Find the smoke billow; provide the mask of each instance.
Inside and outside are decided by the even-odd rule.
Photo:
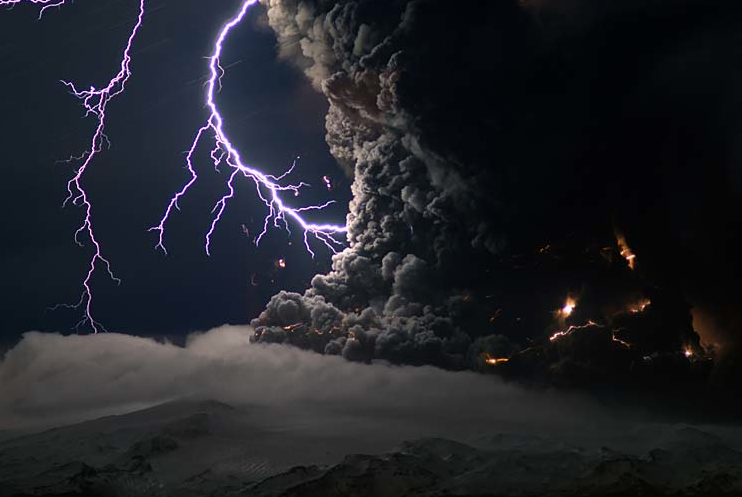
[[[600,8],[575,2],[468,2],[465,7],[438,0],[371,1],[264,0],[270,25],[278,35],[280,55],[298,66],[331,104],[326,119],[327,141],[334,156],[353,174],[347,249],[333,258],[332,272],[316,276],[305,294],[280,292],[253,323],[258,341],[286,343],[359,362],[379,359],[414,365],[431,364],[452,369],[482,369],[571,382],[656,378],[681,375],[693,381],[706,375],[711,364],[692,323],[690,301],[728,310],[739,294],[738,277],[728,276],[736,258],[712,254],[730,238],[739,239],[739,197],[729,156],[718,148],[730,144],[737,121],[721,114],[742,71],[719,76],[725,85],[692,72],[713,67],[698,54],[740,43],[733,34],[739,8],[730,2],[714,13],[698,1],[606,2]],[[560,311],[569,297],[576,302],[568,312]],[[716,277],[727,292],[710,287]],[[721,221],[703,225],[711,214]]]

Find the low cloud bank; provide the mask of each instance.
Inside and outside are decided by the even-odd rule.
[[[534,392],[504,383],[495,377],[466,372],[450,372],[432,367],[398,367],[382,363],[362,364],[349,362],[340,357],[324,356],[289,346],[249,343],[253,330],[247,327],[225,326],[189,336],[184,347],[158,342],[152,339],[112,333],[84,336],[29,332],[0,362],[0,430],[75,422],[109,414],[121,413],[179,398],[208,398],[230,403],[275,406],[295,404],[331,412],[352,411],[374,416],[391,413],[443,427],[468,424],[485,427],[494,432],[509,429],[530,429],[558,430],[583,427],[586,419],[594,426],[601,420],[611,423],[618,413],[608,413],[576,397],[542,391]]]

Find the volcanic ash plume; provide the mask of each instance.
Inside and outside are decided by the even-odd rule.
[[[693,329],[686,298],[666,281],[655,281],[643,264],[641,243],[633,243],[632,226],[614,226],[623,205],[610,196],[591,155],[574,144],[591,143],[581,119],[596,111],[584,103],[585,93],[563,79],[565,59],[531,11],[516,2],[469,2],[464,9],[438,0],[394,0],[379,8],[379,1],[262,0],[279,42],[280,55],[299,67],[330,103],[325,125],[331,153],[354,175],[347,233],[350,247],[334,257],[330,274],[317,275],[304,295],[281,291],[253,323],[258,341],[284,343],[357,361],[381,359],[396,363],[431,364],[454,369],[466,368],[590,377],[596,369],[618,378],[641,362],[647,370],[667,361],[693,369],[687,349],[699,360],[705,354]]]
[[[465,37],[466,47],[452,45],[432,34],[449,17],[442,3],[394,2],[381,9],[373,2],[304,2],[268,1],[268,17],[279,38],[281,55],[296,63],[331,102],[326,122],[328,143],[336,159],[353,170],[354,179],[348,224],[350,248],[334,257],[332,273],[316,276],[305,295],[284,292],[274,297],[263,314],[254,321],[261,341],[287,342],[322,352],[359,360],[378,358],[415,364],[430,363],[457,368],[464,367],[473,338],[461,331],[460,323],[471,304],[470,286],[480,284],[485,268],[477,266],[498,252],[501,242],[488,226],[487,218],[495,199],[481,191],[481,173],[489,162],[487,147],[481,136],[491,127],[483,116],[472,119],[474,104],[460,85],[470,83],[468,76],[459,82],[452,74],[476,63],[483,43],[487,42],[485,32]],[[440,111],[450,104],[461,108],[447,115],[442,128]],[[440,60],[449,60],[453,66],[449,74],[439,74]],[[494,19],[497,8],[483,7],[483,13]],[[493,83],[490,78],[479,85],[483,93]],[[503,20],[512,21],[515,10],[507,9]],[[487,64],[483,76],[490,76],[494,67]]]

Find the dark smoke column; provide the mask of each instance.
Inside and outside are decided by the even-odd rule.
[[[612,201],[598,188],[601,179],[585,175],[576,143],[586,141],[580,120],[587,109],[574,103],[585,95],[565,82],[560,58],[531,12],[515,1],[468,2],[460,7],[440,0],[363,1],[263,0],[283,57],[298,65],[331,105],[326,120],[327,140],[333,154],[354,176],[348,226],[349,248],[333,258],[332,272],[314,277],[311,287],[303,295],[281,291],[253,323],[258,342],[289,344],[358,361],[377,359],[409,364],[432,364],[452,369],[508,367],[559,373],[566,355],[576,357],[567,374],[590,375],[590,365],[608,356],[622,375],[636,360],[655,354],[681,355],[683,345],[701,353],[682,296],[667,296],[647,281],[641,271],[631,269],[614,234]],[[624,316],[651,291],[657,292],[652,317],[642,320]],[[573,315],[561,320],[554,314],[573,293],[579,302]],[[635,333],[641,327],[663,330],[670,338],[655,343]],[[572,325],[580,325],[585,331],[572,334],[560,346],[549,336]],[[533,344],[543,351],[533,358]]]
[[[492,43],[487,32],[497,23],[521,22],[514,6],[496,8],[482,3],[480,17],[454,13],[442,2],[376,2],[307,2],[267,1],[270,24],[277,31],[282,55],[296,63],[328,98],[327,139],[333,155],[354,174],[353,195],[348,218],[350,248],[335,257],[331,274],[316,276],[304,295],[283,292],[273,298],[264,312],[254,322],[260,342],[283,342],[355,360],[378,358],[413,364],[431,363],[454,368],[464,367],[473,339],[461,329],[473,300],[472,291],[483,283],[485,267],[479,265],[498,252],[500,241],[491,233],[489,216],[495,201],[483,182],[493,182],[484,175],[493,158],[490,147],[497,146],[490,117],[482,114],[477,101],[507,84],[494,78],[499,61],[480,58]],[[521,33],[503,34],[519,45]],[[481,26],[469,24],[479,17]],[[504,340],[502,354],[510,347]]]

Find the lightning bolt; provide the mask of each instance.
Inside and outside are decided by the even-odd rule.
[[[110,261],[104,257],[100,243],[94,232],[92,218],[92,205],[83,184],[85,174],[96,157],[109,142],[105,132],[107,107],[110,101],[122,93],[130,77],[131,49],[134,41],[142,25],[145,11],[145,0],[139,0],[139,12],[124,49],[118,73],[102,88],[91,87],[85,90],[78,89],[74,83],[62,81],[74,96],[80,100],[85,110],[85,117],[94,116],[97,124],[88,149],[78,156],[71,157],[70,161],[80,160],[82,163],[67,184],[68,195],[62,206],[71,204],[82,208],[84,215],[82,225],[74,232],[74,240],[79,246],[83,246],[82,239],[85,235],[93,248],[93,254],[90,259],[88,269],[83,280],[81,297],[76,304],[60,304],[51,309],[64,308],[83,309],[82,319],[75,325],[76,330],[88,324],[94,333],[105,329],[93,316],[92,308],[93,298],[91,283],[98,267],[102,266],[110,278],[116,282],[121,283],[112,271]],[[66,4],[68,0],[0,0],[0,6],[12,7],[22,3],[40,5],[39,18],[41,18],[46,10],[53,7],[60,7]]]
[[[37,5],[41,7],[39,11],[39,19],[41,19],[46,10],[56,7],[60,7],[66,4],[67,0],[0,0],[0,7],[12,8],[17,5],[24,3]]]
[[[221,57],[224,43],[232,30],[242,22],[251,7],[257,4],[259,0],[245,0],[236,15],[223,26],[216,40],[213,52],[209,59],[210,78],[207,83],[206,104],[210,114],[205,124],[198,130],[186,156],[186,164],[191,178],[171,199],[159,224],[151,229],[159,234],[157,247],[167,254],[164,241],[165,233],[165,226],[174,210],[179,210],[179,202],[199,178],[193,163],[193,156],[206,135],[213,135],[214,143],[210,156],[216,170],[224,163],[231,169],[226,181],[226,192],[212,210],[213,218],[209,229],[205,237],[205,251],[210,256],[212,237],[227,207],[228,202],[235,196],[235,181],[240,177],[247,178],[253,182],[258,196],[268,209],[262,230],[254,240],[257,246],[272,224],[278,228],[283,226],[290,234],[289,221],[293,221],[302,229],[305,247],[312,257],[315,255],[309,243],[309,236],[313,236],[334,253],[344,244],[335,237],[347,233],[347,226],[312,223],[304,219],[303,213],[307,211],[321,210],[334,202],[298,208],[288,207],[281,195],[288,193],[298,196],[300,189],[308,185],[302,182],[297,184],[282,184],[281,181],[294,171],[296,162],[283,174],[276,177],[244,164],[239,151],[233,144],[224,128],[224,122],[215,100],[215,95],[221,88],[221,80],[225,72],[221,65]]]
[[[193,162],[193,157],[206,134],[213,135],[214,143],[210,156],[217,172],[221,164],[226,164],[231,170],[226,181],[226,192],[212,210],[213,218],[205,239],[205,251],[210,256],[212,237],[230,201],[235,196],[235,182],[240,176],[253,181],[258,196],[268,209],[262,230],[254,240],[257,245],[272,225],[285,228],[290,234],[289,220],[301,226],[306,249],[314,257],[308,238],[312,235],[334,253],[345,244],[336,237],[347,233],[347,226],[312,223],[304,219],[303,212],[325,209],[335,201],[295,208],[286,204],[281,195],[289,192],[297,197],[301,188],[309,185],[303,182],[296,184],[282,184],[283,180],[295,170],[296,162],[282,175],[274,176],[244,164],[240,154],[224,130],[224,122],[216,104],[215,95],[221,88],[222,78],[225,72],[220,62],[224,43],[230,32],[243,21],[251,7],[257,4],[259,0],[245,0],[237,14],[225,24],[216,40],[213,53],[209,59],[210,77],[207,84],[206,103],[210,113],[206,123],[197,132],[186,157],[190,180],[172,198],[159,224],[150,230],[159,232],[158,248],[167,253],[164,242],[165,226],[175,208],[179,211],[179,203],[198,178]],[[83,184],[85,174],[104,146],[110,143],[105,132],[108,104],[123,92],[131,76],[131,48],[143,23],[145,0],[138,0],[139,12],[123,52],[118,73],[102,88],[79,89],[73,82],[61,81],[84,107],[86,117],[94,116],[97,124],[89,146],[81,155],[71,157],[67,162],[78,161],[83,162],[67,184],[68,195],[63,205],[71,204],[84,210],[83,224],[74,232],[74,241],[83,247],[83,237],[87,239],[94,249],[82,285],[80,300],[74,304],[61,304],[53,308],[83,309],[83,317],[75,326],[76,330],[88,324],[94,333],[106,329],[92,316],[93,293],[90,285],[97,269],[101,267],[114,282],[121,283],[113,272],[109,260],[105,257],[93,227],[92,205]],[[0,7],[10,8],[23,3],[39,6],[39,19],[50,8],[62,6],[73,0],[0,0]]]
[[[120,284],[120,280],[113,274],[109,260],[103,256],[100,244],[93,230],[92,217],[92,207],[82,183],[83,176],[108,139],[105,133],[107,107],[110,101],[122,93],[130,77],[131,49],[134,41],[142,25],[145,11],[145,0],[139,0],[139,9],[137,18],[124,49],[118,73],[111,79],[105,87],[98,89],[92,86],[86,90],[79,90],[74,83],[62,81],[70,90],[73,95],[80,100],[86,111],[85,116],[95,116],[97,125],[89,147],[83,154],[83,162],[72,179],[67,184],[68,195],[63,205],[70,203],[83,208],[84,214],[83,223],[74,234],[75,242],[82,247],[80,236],[85,234],[94,248],[93,254],[89,262],[89,267],[82,284],[84,289],[78,303],[68,307],[84,309],[83,319],[75,327],[90,325],[95,334],[99,331],[100,324],[93,318],[92,309],[93,294],[91,288],[91,281],[98,265],[102,265],[111,279]]]

